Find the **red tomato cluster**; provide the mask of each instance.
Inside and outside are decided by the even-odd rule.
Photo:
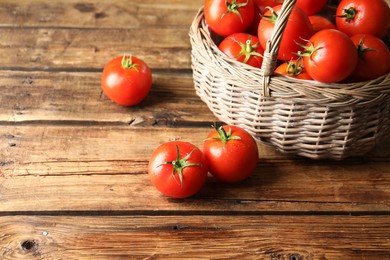
[[[327,6],[327,0],[297,0],[295,5],[290,15],[279,46],[278,61],[275,73],[303,79],[310,79],[325,83],[342,82],[357,82],[371,80],[386,74],[390,72],[390,53],[389,48],[385,43],[389,34],[390,24],[390,9],[386,0],[342,0],[335,6]],[[205,0],[204,11],[205,20],[211,31],[223,38],[218,47],[227,56],[255,67],[261,68],[263,54],[268,42],[272,36],[276,21],[280,14],[283,0]]]
[[[153,185],[164,195],[177,198],[185,198],[196,194],[205,184],[208,172],[218,180],[222,182],[239,182],[251,176],[255,170],[258,160],[258,150],[256,142],[250,134],[243,129],[236,126],[226,125],[216,128],[210,132],[204,142],[202,151],[192,143],[180,141],[172,141],[164,143],[157,147],[153,152],[150,159],[148,167],[148,172]]]

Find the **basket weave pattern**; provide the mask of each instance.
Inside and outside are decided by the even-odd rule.
[[[276,76],[272,74],[276,64],[276,57],[281,38],[290,13],[296,0],[286,0],[284,4],[275,27],[274,34],[271,38],[265,51],[262,69],[255,68],[226,57],[218,48],[216,42],[216,37],[208,28],[203,16],[203,9],[201,8],[193,21],[190,31],[190,37],[192,48],[192,66],[195,89],[198,96],[202,99],[217,118],[227,124],[239,125],[248,131],[258,140],[275,148],[284,153],[299,155],[315,159],[323,159],[327,158],[339,160],[347,157],[363,155],[372,149],[377,143],[390,135],[390,73],[372,81],[349,84],[326,84],[313,81],[298,80],[284,76]]]

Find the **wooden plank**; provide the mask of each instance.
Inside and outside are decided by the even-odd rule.
[[[142,211],[150,209],[158,210],[231,211],[353,211],[390,211],[390,190],[389,143],[378,147],[377,152],[364,158],[354,158],[340,162],[324,161],[312,161],[307,159],[288,157],[275,152],[272,148],[258,144],[260,160],[255,174],[248,180],[239,184],[221,184],[210,178],[202,192],[184,203],[180,200],[167,203],[170,199],[162,196],[152,187],[147,174],[147,167],[149,156],[158,145],[173,138],[191,142],[200,147],[209,130],[208,128],[192,128],[190,134],[186,128],[137,128],[117,126],[54,126],[33,125],[29,126],[4,126],[0,128],[0,158],[2,158],[0,165],[0,211],[24,211],[123,210],[130,210]],[[386,154],[388,157],[376,157],[376,154]]]
[[[141,1],[129,0],[120,0],[112,1],[96,0],[92,1],[66,0],[68,1],[54,0],[49,1],[41,0],[19,0],[17,3],[12,0],[2,0],[0,11],[0,27],[46,27],[107,28],[133,28],[144,29],[150,27],[178,27],[185,26],[191,22],[197,11],[204,2],[201,0],[182,1],[174,0],[167,0],[160,4],[154,0],[145,0]]]
[[[388,216],[224,216],[141,216],[65,216],[61,217],[51,216],[36,217],[32,216],[0,216],[0,229],[3,233],[0,237],[0,258],[7,259],[151,259],[268,259],[276,260],[289,259],[386,259],[390,253],[390,228]]]
[[[82,72],[24,72],[0,71],[1,80],[0,85],[2,91],[0,95],[1,108],[0,113],[0,122],[5,123],[44,121],[67,122],[71,121],[78,122],[101,123],[117,123],[135,125],[168,125],[172,126],[179,125],[183,122],[190,122],[206,124],[210,122],[217,121],[205,104],[196,96],[191,74],[153,73],[153,84],[152,89],[147,98],[139,105],[129,108],[122,107],[112,102],[102,94],[100,83],[101,72],[88,73]]]
[[[147,31],[138,29],[87,30],[69,29],[33,28],[22,28],[18,29],[10,28],[0,28],[0,33],[2,37],[0,48],[1,69],[48,70],[101,70],[108,61],[117,56],[125,54],[132,54],[142,59],[153,69],[190,69],[190,54],[191,48],[188,34],[189,28],[169,28],[148,28]]]

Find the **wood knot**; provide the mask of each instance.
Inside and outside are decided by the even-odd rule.
[[[22,242],[21,246],[24,251],[35,251],[37,249],[38,245],[36,241],[34,240],[24,240],[26,241]]]

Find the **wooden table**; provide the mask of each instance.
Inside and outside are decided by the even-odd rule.
[[[221,184],[210,177],[201,192],[192,198],[181,200],[164,197],[151,185],[147,172],[148,159],[154,149],[160,144],[176,137],[199,146],[217,120],[195,94],[190,66],[189,26],[203,0],[134,1],[20,0],[0,0],[0,259],[189,259],[193,258],[220,259],[390,259],[390,141],[383,142],[366,156],[342,161],[314,160],[282,155],[270,147],[258,144],[260,158],[256,172],[250,179],[238,184]],[[154,82],[150,95],[138,106],[127,108],[112,103],[101,93],[100,80],[102,68],[110,59],[124,53],[131,53],[143,59],[152,69]]]

